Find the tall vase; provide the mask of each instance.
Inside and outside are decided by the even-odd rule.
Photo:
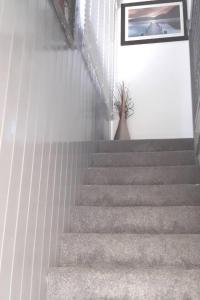
[[[125,115],[123,112],[122,115],[119,121],[118,127],[116,132],[115,137],[114,139],[117,140],[130,140],[130,137],[127,125],[127,121],[126,120]]]

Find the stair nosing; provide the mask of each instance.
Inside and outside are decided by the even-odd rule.
[[[195,154],[194,151],[195,150],[189,150],[185,149],[187,150],[159,150],[151,151],[153,150],[147,151],[136,151],[132,152],[134,151],[126,152],[97,152],[90,154],[93,155],[119,155],[123,154],[125,155],[129,154],[127,155],[133,154],[133,155],[138,153],[139,154],[143,153],[144,154],[145,152],[149,154],[150,153],[180,153],[180,152],[184,153],[188,153]]]
[[[195,164],[189,164],[187,165],[161,165],[157,166],[159,165],[151,166],[116,166],[118,167],[110,166],[88,166],[90,167],[86,168],[86,170],[103,169],[126,169],[143,168],[141,169],[146,168],[175,168],[173,167],[179,168],[196,167],[198,169],[200,168]]]
[[[140,164],[136,165],[121,165],[114,167],[116,166],[110,165],[95,166],[90,166],[85,170],[95,169],[99,169],[120,168],[120,169],[123,168],[131,169],[132,168],[158,168],[175,167],[195,167],[195,165],[198,169],[198,166],[194,163],[195,164],[188,163],[190,164],[185,163],[184,164],[180,164],[176,165],[171,164],[155,165],[157,164],[152,165],[144,164],[145,165]]]
[[[185,205],[168,205],[162,206],[164,205],[152,206],[143,205],[139,206],[122,206],[100,206],[88,205],[84,206],[80,205],[76,205],[73,209],[75,209],[81,207],[87,208],[91,208],[100,209],[98,208],[107,209],[111,209],[109,208],[116,209],[127,209],[134,208],[138,209],[138,207],[141,208],[157,208],[155,209],[162,208],[181,208],[179,207],[186,208],[193,208],[200,207],[200,203],[199,205],[187,205],[183,204]]]
[[[161,186],[159,187],[167,186],[171,187],[172,186],[178,186],[176,187],[183,186],[200,186],[200,183],[184,183],[176,184],[178,183],[173,183],[171,184],[147,184],[143,185],[147,187],[149,186],[150,187],[154,186],[156,187]],[[105,185],[93,184],[95,185],[91,184],[81,184],[81,187],[98,187],[102,186],[109,187],[121,187],[121,185],[119,184],[112,184],[108,185],[104,184]],[[127,187],[141,187],[141,184],[137,185],[138,184],[132,185],[128,184],[130,185],[124,185]]]
[[[100,271],[116,271],[120,270],[129,271],[131,272],[136,270],[141,272],[150,271],[154,272],[155,271],[181,271],[200,271],[200,267],[199,266],[195,268],[193,265],[191,268],[187,268],[182,266],[173,266],[153,267],[145,267],[137,268],[125,266],[119,266],[107,265],[109,266],[103,265],[94,265],[92,266],[88,264],[80,264],[78,265],[71,265],[56,267],[52,267],[47,270],[48,273],[56,272],[60,271],[64,271],[69,268],[69,269],[80,270],[80,269],[85,270],[91,270],[99,272]]]
[[[89,236],[93,236],[91,235],[98,236],[111,236],[109,235],[116,236],[125,236],[142,237],[140,238],[147,237],[169,237],[173,236],[184,237],[195,237],[199,236],[200,238],[200,233],[161,233],[102,233],[96,232],[98,233],[92,232],[91,233],[85,232],[80,232],[82,233],[74,232],[71,232],[67,233],[62,233],[60,236],[61,241],[68,236],[78,235]]]

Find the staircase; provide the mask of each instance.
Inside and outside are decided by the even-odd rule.
[[[195,165],[193,146],[193,140],[188,139],[178,140],[156,140],[112,142],[98,142],[97,151],[92,157],[91,168],[85,171],[84,184],[81,189],[81,196],[73,212],[71,220],[71,233],[64,234],[61,238],[59,267],[50,270],[48,277],[48,300],[173,300],[200,300],[200,171]]]

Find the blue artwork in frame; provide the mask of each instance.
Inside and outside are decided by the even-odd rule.
[[[164,42],[177,41],[184,40],[188,39],[187,28],[187,8],[185,0],[164,0],[160,1],[149,1],[133,3],[121,4],[121,45],[129,45],[149,43]]]

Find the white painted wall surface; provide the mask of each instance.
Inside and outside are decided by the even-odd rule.
[[[124,80],[130,91],[130,93],[134,100],[135,106],[135,115],[128,120],[128,125],[132,139],[147,139],[184,138],[193,137],[191,88],[190,69],[189,45],[188,41],[128,46],[121,47],[119,39],[118,48],[118,81]],[[116,127],[116,122],[114,122],[113,131],[113,135]],[[190,7],[191,1],[188,1],[188,7],[190,12]],[[123,0],[124,3],[135,2]],[[120,37],[120,25],[118,29]]]
[[[56,253],[58,238],[63,231],[69,230],[70,209],[76,199],[82,168],[87,165],[88,156],[92,149],[90,142],[95,140],[95,106],[101,102],[102,98],[91,80],[80,52],[77,50],[73,51],[67,48],[63,33],[53,10],[48,0],[0,0],[0,300],[46,300],[45,290],[46,286],[46,276],[48,268],[55,265],[58,257]],[[104,23],[109,24],[109,18],[106,14],[108,2],[104,1],[102,12],[95,7],[96,17],[95,21],[94,32],[99,31],[99,19]],[[108,134],[108,121],[103,120],[102,116],[98,114],[103,124],[101,136],[106,138]],[[109,69],[110,60],[105,61],[106,53],[104,53],[104,65]],[[101,42],[102,48],[106,40],[105,33]],[[107,71],[108,76],[112,74]]]

